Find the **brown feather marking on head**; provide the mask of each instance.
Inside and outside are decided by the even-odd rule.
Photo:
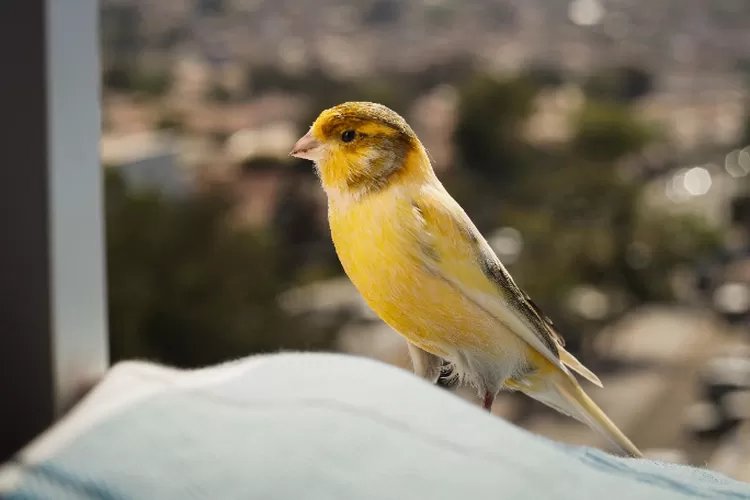
[[[328,137],[337,135],[347,127],[353,127],[371,122],[384,125],[412,139],[416,139],[416,135],[404,119],[396,112],[381,104],[369,102],[346,102],[328,109],[321,113],[321,117],[326,117],[321,124],[321,133]]]

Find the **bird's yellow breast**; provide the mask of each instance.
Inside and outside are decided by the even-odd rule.
[[[414,210],[412,193],[406,186],[387,188],[358,200],[329,198],[329,219],[333,241],[340,260],[347,274],[369,305],[384,321],[414,344],[427,351],[443,356],[458,349],[493,351],[493,335],[497,330],[497,324],[484,312],[444,281],[429,271],[424,261],[423,249],[419,245],[418,232],[422,230]]]

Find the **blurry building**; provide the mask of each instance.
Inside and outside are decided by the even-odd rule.
[[[415,131],[427,149],[435,169],[438,174],[449,169],[453,164],[454,156],[452,136],[454,131],[457,102],[457,97],[455,89],[447,85],[437,87],[429,93],[417,100],[412,109],[413,122]]]
[[[241,128],[230,135],[226,141],[224,153],[230,166],[230,181],[233,185],[237,203],[235,211],[239,223],[254,226],[265,226],[273,217],[285,184],[294,173],[290,165],[294,162],[289,156],[290,147],[297,139],[296,127],[289,121],[280,121],[260,126],[253,126]]]
[[[147,132],[118,136],[103,137],[101,143],[101,151],[102,163],[108,168],[116,168],[128,185],[136,190],[155,190],[172,197],[181,197],[191,192],[191,181],[185,170],[180,167],[179,163],[177,143],[170,135]]]
[[[741,135],[746,115],[745,88],[740,78],[729,74],[700,74],[682,72],[665,76],[658,90],[645,98],[639,103],[637,109],[644,118],[658,124],[675,147],[683,152],[710,144],[735,144]]]
[[[560,144],[569,140],[574,133],[574,123],[571,117],[576,115],[581,110],[585,99],[582,90],[576,85],[566,85],[561,87],[544,90],[535,98],[535,112],[527,123],[526,136],[530,142],[538,144]]]

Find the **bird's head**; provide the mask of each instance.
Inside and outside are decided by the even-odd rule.
[[[295,157],[313,160],[326,190],[333,190],[359,193],[370,192],[387,186],[397,177],[406,175],[417,176],[431,174],[431,168],[424,149],[414,132],[400,115],[383,105],[369,102],[347,102],[323,111],[315,121],[306,135],[299,139],[290,154]]]

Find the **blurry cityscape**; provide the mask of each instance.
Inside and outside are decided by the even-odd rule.
[[[750,481],[750,3],[744,0],[430,0],[425,2],[388,0],[294,2],[290,0],[102,0],[101,5],[103,92],[102,162],[106,171],[110,327],[112,359],[145,358],[188,368],[257,353],[291,349],[344,351],[410,368],[404,341],[374,316],[342,273],[327,232],[325,197],[309,163],[288,157],[291,146],[323,108],[348,100],[375,100],[403,113],[428,148],[439,176],[486,236],[517,281],[553,319],[575,353],[602,378],[606,389],[586,388],[630,437],[653,457],[709,467]],[[566,442],[607,446],[582,425],[515,394],[503,394],[493,411],[538,433]]]

